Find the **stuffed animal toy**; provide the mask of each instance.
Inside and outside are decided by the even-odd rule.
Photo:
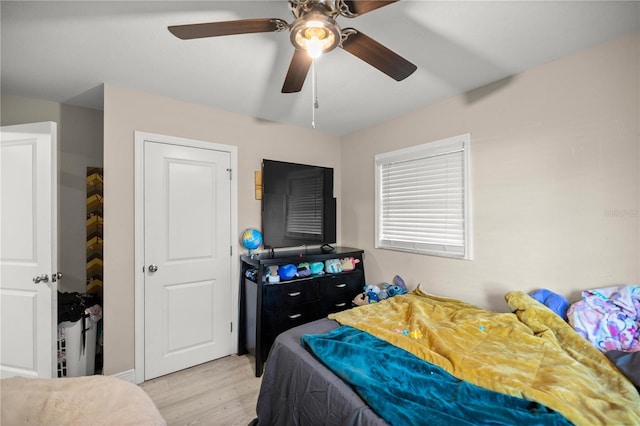
[[[400,294],[404,294],[407,292],[407,288],[403,279],[398,275],[396,275],[393,280],[393,284],[401,288],[401,289],[405,292]]]
[[[295,265],[291,264],[286,264],[280,266],[277,271],[279,278],[284,281],[290,280],[295,277],[297,272],[297,268]]]
[[[257,270],[252,268],[251,269],[247,269],[245,272],[245,277],[252,281],[256,282]]]
[[[339,259],[329,259],[325,261],[325,272],[333,274],[342,272],[342,267],[341,263]]]
[[[397,295],[406,294],[407,292],[406,287],[402,278],[396,275],[394,278],[394,284],[384,282],[380,286],[376,285],[365,285],[363,288],[364,291],[356,296],[353,300],[353,304],[357,306],[364,305],[368,303],[375,303]]]
[[[394,295],[389,292],[389,288],[393,285],[385,282],[381,284],[381,290],[379,294],[379,298],[382,300],[386,299]]]
[[[378,295],[379,300],[384,300],[390,297],[386,289],[381,289]]]
[[[352,257],[348,257],[340,259],[340,262],[342,267],[342,271],[351,271],[355,269],[355,265],[360,262],[360,260]]]
[[[322,262],[314,262],[310,264],[311,274],[314,275],[320,275],[324,274],[324,263]]]
[[[406,290],[405,290],[400,287],[396,285],[390,285],[386,290],[388,294],[390,297],[407,293]]]
[[[268,282],[271,283],[278,283],[280,282],[280,278],[278,274],[278,266],[276,265],[272,265],[268,267],[269,271],[267,278]]]
[[[372,303],[380,301],[378,294],[379,294],[380,290],[380,288],[376,285],[369,285],[365,286],[365,292],[369,299],[369,303]]]
[[[360,306],[369,304],[369,299],[366,293],[362,292],[364,293],[359,293],[352,301],[352,303],[356,306]]]
[[[302,278],[310,276],[311,274],[310,264],[307,262],[301,262],[297,267],[297,277]]]

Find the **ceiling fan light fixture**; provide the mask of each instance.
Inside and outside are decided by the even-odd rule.
[[[313,58],[319,57],[322,53],[331,51],[339,45],[340,41],[340,30],[334,19],[325,15],[318,13],[312,13],[299,18],[292,24],[290,36],[292,44],[298,49],[305,50]]]
[[[288,0],[290,10],[295,20],[290,24],[285,20],[277,18],[258,18],[168,26],[169,31],[177,37],[184,40],[244,34],[289,31],[290,41],[295,48],[282,88],[281,93],[296,93],[301,91],[310,69],[315,66],[315,58],[338,47],[398,81],[404,80],[416,70],[416,66],[386,47],[353,28],[341,29],[336,22],[337,17],[353,18],[394,3],[400,0]],[[315,79],[314,67],[312,73]],[[314,100],[314,109],[317,104]]]

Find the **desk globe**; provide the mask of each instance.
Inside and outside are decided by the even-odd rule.
[[[253,256],[252,251],[260,247],[263,241],[262,235],[260,231],[254,228],[248,228],[242,233],[241,238],[241,242],[243,246],[249,250],[249,255]]]

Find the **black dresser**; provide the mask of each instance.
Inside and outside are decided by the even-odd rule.
[[[340,311],[351,307],[353,298],[362,291],[365,284],[363,256],[363,250],[345,247],[335,247],[332,251],[326,252],[318,248],[271,253],[263,253],[252,256],[246,255],[241,256],[241,270],[239,336],[239,353],[249,352],[255,356],[256,367],[255,372],[257,377],[261,376],[265,362],[272,344],[278,334],[295,326],[324,317],[331,313]],[[268,280],[269,267],[289,264],[298,265],[304,262],[312,263],[344,258],[353,258],[357,261],[353,270],[334,273],[317,274],[302,278],[296,278],[271,284]]]

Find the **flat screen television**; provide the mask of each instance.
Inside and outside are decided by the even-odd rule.
[[[262,230],[264,247],[269,249],[290,247],[318,245],[330,249],[332,244],[336,242],[336,200],[333,196],[333,168],[263,159],[262,165]]]

